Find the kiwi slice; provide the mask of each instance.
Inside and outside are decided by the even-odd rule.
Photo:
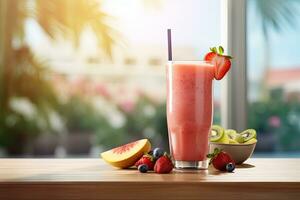
[[[229,144],[239,144],[236,140],[230,139],[229,140]]]
[[[217,125],[213,125],[211,129],[210,141],[213,142],[225,143],[228,144],[229,142],[229,138],[222,127]]]
[[[236,141],[239,143],[244,143],[245,141],[243,136],[239,134],[237,134],[235,138],[235,142]]]
[[[254,138],[256,139],[256,131],[253,129],[249,129],[245,130],[239,134],[239,135],[243,137],[244,141],[245,142],[246,142]]]
[[[257,139],[255,138],[253,138],[244,143],[245,144],[253,144],[257,142]]]
[[[211,129],[210,140],[210,141],[215,142],[219,140],[223,137],[224,133],[224,129],[220,126],[216,125],[213,125]]]
[[[237,134],[236,130],[231,129],[227,129],[226,131],[225,129],[225,132],[231,140],[235,140]]]

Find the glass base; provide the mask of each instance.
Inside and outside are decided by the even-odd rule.
[[[200,161],[176,161],[175,159],[175,168],[178,169],[207,169],[208,167],[208,160]]]

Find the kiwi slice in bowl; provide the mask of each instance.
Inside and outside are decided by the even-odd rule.
[[[214,125],[211,127],[210,140],[211,142],[215,142],[219,140],[223,137],[224,133],[224,129],[220,126],[216,125]]]
[[[237,135],[237,134],[236,130],[232,129],[227,129],[226,128],[225,133],[228,135],[229,139],[234,140],[235,140],[235,139]]]
[[[237,134],[235,138],[235,142],[236,141],[239,143],[244,143],[245,141],[243,136],[239,134]]]
[[[254,138],[255,140],[256,138],[256,131],[253,129],[249,129],[245,130],[239,134],[243,139],[244,141],[242,142],[246,142]]]
[[[228,144],[229,142],[229,138],[225,132],[224,128],[221,128],[223,127],[217,125],[213,125],[211,129],[210,140],[211,142],[215,142]]]
[[[244,143],[245,144],[252,144],[257,143],[257,139],[255,138],[253,138]]]
[[[229,144],[239,144],[236,140],[230,139],[229,140]]]

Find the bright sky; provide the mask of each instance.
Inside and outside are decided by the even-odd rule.
[[[270,38],[270,42],[268,50],[270,53],[270,58],[269,63],[272,68],[300,68],[300,53],[299,49],[300,43],[300,3],[298,9],[298,15],[296,15],[294,26],[290,27],[283,23],[282,26],[287,27],[281,32],[271,31]],[[261,26],[256,9],[254,6],[253,1],[249,1],[248,12],[248,24],[247,28],[248,40],[248,68],[249,76],[250,80],[256,80],[260,79],[263,74],[264,66],[263,68],[264,50],[265,46],[264,39],[262,32]]]
[[[164,57],[167,57],[166,39],[166,28],[172,28],[173,42],[173,49],[174,59],[176,59],[176,47],[183,46],[194,47],[197,57],[192,59],[201,59],[209,47],[218,45],[220,42],[220,0],[136,0],[104,0],[103,7],[106,12],[114,17],[115,27],[122,33],[128,44],[141,45],[153,45],[161,47],[165,53]],[[296,20],[294,29],[288,29],[280,33],[272,33],[270,41],[270,65],[273,68],[281,68],[300,67],[300,53],[299,49],[300,43],[300,14]],[[248,63],[249,81],[256,81],[262,77],[263,73],[264,45],[259,20],[257,17],[257,10],[253,7],[252,0],[248,1],[248,24],[247,28],[248,40]],[[47,56],[53,54],[57,55],[58,50],[61,57],[72,55],[72,47],[64,44],[57,44],[59,48],[54,50],[48,47],[54,43],[45,39],[36,23],[29,19],[27,29],[27,39],[36,49],[45,51]],[[83,52],[96,51],[93,45],[95,43],[92,37],[85,42],[85,47]],[[149,2],[159,2],[149,7]]]
[[[148,44],[158,45],[166,50],[166,28],[172,28],[174,51],[176,56],[176,46],[189,46],[195,48],[201,57],[206,52],[208,47],[220,44],[220,1],[218,0],[156,0],[104,0],[103,8],[111,15],[114,16],[116,28],[124,35],[129,44]],[[270,43],[271,58],[270,63],[272,67],[300,66],[300,52],[299,54],[300,39],[299,35],[300,31],[300,14],[295,23],[294,29],[288,29],[280,33],[272,33]],[[261,28],[259,25],[256,11],[251,2],[254,2],[249,0],[248,19],[248,57],[249,63],[253,69],[250,69],[251,72],[258,74],[261,68],[260,66],[263,58],[263,39],[261,33]],[[46,40],[37,24],[32,20],[28,20],[27,25],[27,39],[33,46],[46,49],[52,43]],[[143,2],[159,2],[151,7]],[[95,42],[91,40],[86,42],[92,44]]]
[[[204,54],[208,47],[216,45],[220,43],[220,26],[219,22],[220,16],[220,9],[219,0],[184,0],[153,0],[159,3],[150,7],[144,2],[151,2],[144,0],[116,0],[112,1],[106,0],[104,4],[104,9],[110,14],[116,17],[118,22],[116,28],[120,30],[123,33],[130,43],[139,44],[152,44],[159,45],[166,48],[166,28],[172,28],[173,42],[174,46],[180,45],[194,47],[199,54],[199,58],[193,58],[196,59],[201,59],[200,55]],[[176,56],[176,47],[174,50]]]
[[[152,45],[159,46],[164,49],[165,57],[167,57],[166,30],[172,28],[173,49],[174,59],[176,59],[176,47],[181,46],[189,47],[193,48],[199,57],[191,57],[187,59],[201,59],[209,47],[218,45],[220,42],[220,4],[219,0],[184,0],[125,0],[104,0],[102,6],[105,12],[112,16],[115,28],[120,31],[128,45]],[[50,48],[54,43],[45,38],[35,20],[27,20],[27,39],[29,42],[38,53],[43,52],[47,52],[41,55],[56,55],[59,50],[61,58],[72,54],[71,46],[60,41],[55,44],[56,49]],[[95,51],[95,41],[93,37],[85,37],[83,48],[84,53]],[[153,3],[149,7],[149,2],[157,2],[157,4]]]

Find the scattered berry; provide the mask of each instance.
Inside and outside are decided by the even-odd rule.
[[[153,151],[153,155],[154,159],[157,159],[164,155],[164,151],[160,148],[155,148]]]
[[[228,172],[233,172],[235,168],[235,164],[231,163],[228,163],[226,166],[227,173]]]
[[[146,154],[142,156],[135,164],[136,168],[137,167],[142,164],[143,164],[147,165],[148,169],[149,170],[153,170],[154,167],[153,156],[149,155],[150,154]]]
[[[162,174],[163,173],[169,173],[171,172],[173,168],[173,164],[169,157],[166,154],[162,156],[158,158],[158,159],[155,164],[154,169],[155,172],[158,173]]]
[[[210,162],[210,164],[214,164],[212,165],[217,169],[221,171],[227,171],[226,167],[228,163],[231,163],[235,165],[235,162],[228,153],[222,151],[217,148],[215,148],[213,153],[212,154],[208,154],[207,157],[211,159]]]
[[[231,56],[223,55],[224,51],[223,47],[219,46],[218,50],[216,47],[210,48],[211,52],[207,53],[204,58],[205,61],[209,61],[213,63],[215,66],[215,75],[214,75],[216,80],[221,80],[229,70],[231,66],[231,61],[229,60],[233,58]]]
[[[142,173],[146,173],[148,170],[148,166],[146,164],[142,164],[138,166],[138,170]]]

